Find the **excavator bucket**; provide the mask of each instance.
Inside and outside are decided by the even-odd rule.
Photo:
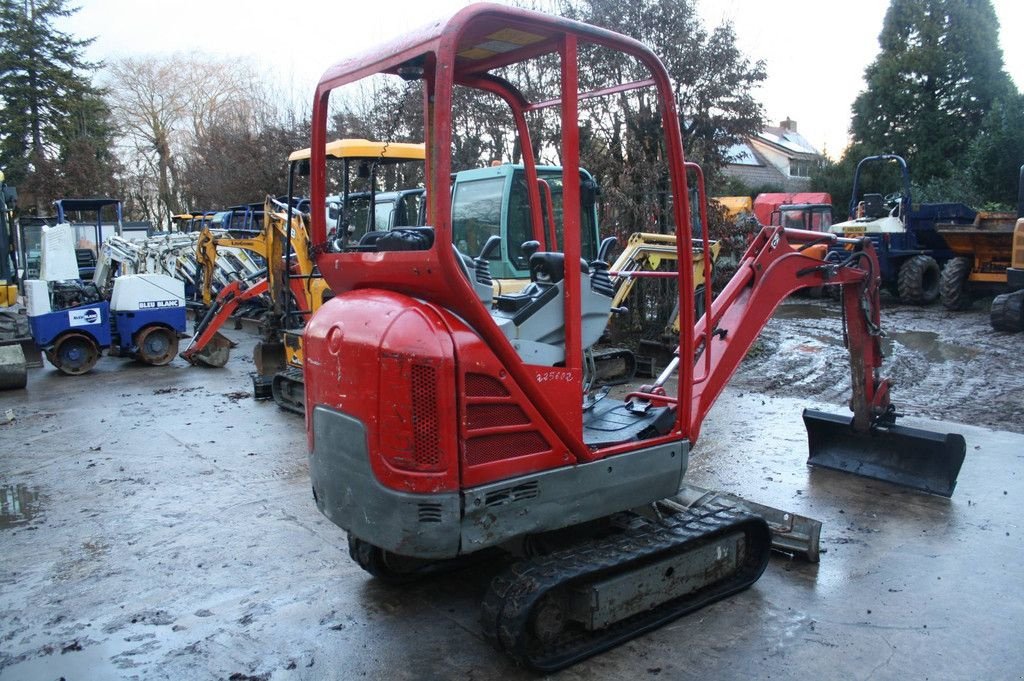
[[[193,365],[199,364],[215,368],[220,368],[226,365],[230,356],[230,350],[237,345],[237,344],[218,332],[199,350],[190,354],[185,358]]]
[[[808,434],[809,452],[808,464],[829,468],[889,482],[933,494],[950,497],[954,490],[959,472],[965,457],[966,443],[962,435],[950,433],[945,434],[904,426],[872,427],[867,433],[854,430],[852,417],[838,415],[812,410],[804,410],[803,417]]]
[[[264,340],[259,342],[254,346],[253,357],[256,371],[253,377],[254,399],[261,400],[273,398],[273,383],[275,375],[287,367],[284,344],[280,342],[272,342]]]

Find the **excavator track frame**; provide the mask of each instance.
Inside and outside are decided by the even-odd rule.
[[[771,553],[771,534],[764,519],[728,505],[714,502],[655,519],[635,515],[623,533],[589,541],[548,555],[519,561],[493,580],[482,604],[481,620],[485,636],[517,662],[536,672],[551,673],[607,650],[691,612],[743,590],[756,582],[766,567]],[[702,561],[709,550],[717,555],[720,571],[708,570],[712,579],[651,608],[634,605],[638,612],[630,613],[631,599],[640,599],[640,592],[619,601],[618,606],[626,614],[623,618],[592,630],[579,621],[568,622],[552,612],[554,600],[584,600],[588,590],[616,582],[618,578],[643,573],[649,587],[653,570],[664,584],[670,584],[677,568],[672,559]],[[733,557],[722,544],[740,547]]]

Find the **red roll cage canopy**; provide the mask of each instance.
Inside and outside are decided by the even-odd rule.
[[[656,55],[642,43],[607,30],[555,16],[493,4],[476,4],[382,47],[340,62],[326,71],[317,87],[313,110],[311,174],[311,205],[322,205],[326,197],[325,143],[330,91],[375,74],[386,73],[424,81],[424,115],[426,138],[427,223],[434,228],[434,245],[426,251],[374,253],[358,252],[326,253],[327,228],[324,212],[313,210],[311,235],[320,271],[336,294],[357,288],[377,287],[406,293],[447,307],[469,323],[487,342],[534,404],[551,417],[552,425],[578,461],[599,458],[582,443],[578,409],[570,419],[536,383],[536,379],[495,324],[465,278],[452,248],[450,183],[452,131],[452,93],[455,85],[485,90],[505,100],[512,112],[522,149],[534,229],[543,230],[535,165],[525,113],[559,105],[561,166],[568,168],[579,167],[578,103],[582,99],[653,86],[659,97],[665,140],[665,154],[673,193],[679,269],[680,357],[694,357],[694,321],[690,214],[680,129],[669,77]],[[578,45],[591,43],[631,56],[648,69],[651,78],[580,94],[578,82]],[[512,84],[491,73],[496,69],[553,52],[560,57],[560,97],[546,102],[528,102]],[[568,266],[565,279],[565,316],[566,368],[576,374],[574,385],[578,393],[582,366],[580,294],[580,269]],[[566,262],[580,260],[579,174],[566,172],[563,191],[563,235]],[[680,365],[677,424],[670,437],[689,437],[693,366],[685,360]]]

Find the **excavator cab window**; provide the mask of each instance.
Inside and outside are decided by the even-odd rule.
[[[528,254],[521,250],[521,244],[535,239],[524,168],[506,165],[468,173],[500,173],[487,179],[456,179],[453,201],[453,227],[456,247],[465,254],[475,256],[480,249],[471,247],[476,243],[481,247],[492,234],[501,234],[506,261],[492,266],[492,274],[502,278],[527,278],[529,274]],[[548,236],[550,219],[554,224],[556,244],[549,244],[545,238],[545,251],[561,251],[564,247],[562,227],[563,215],[563,179],[561,169],[556,167],[539,167],[538,179],[545,188],[540,194],[543,233]],[[583,258],[589,261],[596,257],[598,236],[596,198],[599,193],[598,186],[589,173],[581,171],[581,251]],[[485,204],[489,219],[470,224],[464,221],[469,215],[483,213]],[[490,260],[501,260],[501,253],[496,250],[488,256]],[[463,193],[463,188],[471,184],[478,185],[467,193]],[[472,207],[461,205],[466,201],[476,202]],[[467,234],[469,228],[479,232],[472,235]],[[552,205],[548,206],[548,191],[550,191]]]
[[[390,229],[393,225],[392,220],[395,214],[395,201],[377,201],[374,208],[374,215],[375,213],[374,223],[378,230],[385,230]]]
[[[457,183],[452,204],[452,224],[453,242],[460,253],[473,257],[479,252],[489,237],[501,234],[501,211],[505,181],[505,177],[490,178]]]

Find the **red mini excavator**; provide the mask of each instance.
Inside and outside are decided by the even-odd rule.
[[[695,241],[679,120],[668,74],[654,52],[635,40],[595,27],[520,9],[476,4],[376,51],[341,62],[324,73],[312,109],[311,205],[323,206],[327,193],[324,151],[332,92],[372,76],[398,78],[422,94],[426,155],[427,226],[368,233],[355,244],[329,240],[324,210],[312,210],[312,239],[319,270],[336,295],[313,315],[305,330],[306,413],[313,493],[320,512],[348,532],[351,557],[377,577],[401,581],[491,547],[505,547],[524,556],[493,581],[483,603],[483,630],[501,650],[538,672],[559,669],[751,585],[767,566],[770,538],[765,520],[722,502],[691,505],[660,503],[678,491],[703,419],[778,304],[797,288],[839,285],[853,377],[852,419],[806,411],[812,461],[949,495],[964,455],[964,438],[897,427],[881,365],[877,261],[869,241],[767,226],[750,244],[732,280],[695,320],[692,248],[709,249],[705,230]],[[661,122],[664,180],[672,195],[659,201],[676,228],[680,329],[677,358],[655,383],[619,400],[591,392],[592,349],[612,314],[607,241],[591,263],[581,260],[580,211],[596,193],[574,173],[564,174],[560,207],[543,200],[534,155],[557,153],[562,168],[578,168],[582,117],[601,96],[622,103],[640,95],[655,103]],[[467,240],[457,232],[491,224],[482,211],[459,223],[452,216],[453,104],[462,88],[486,92],[507,105],[515,153],[522,155],[527,196],[516,217],[534,238],[520,243],[503,243],[495,222],[478,253],[463,253]],[[501,253],[528,262],[531,282],[518,293],[494,295],[489,264]],[[592,86],[597,69],[581,80],[579,66],[599,64],[603,53],[621,57],[641,76]],[[556,77],[552,92],[531,102],[514,83],[524,67]],[[847,245],[845,255],[821,259],[819,245]],[[545,232],[554,217],[560,237]],[[466,188],[485,197],[487,185]]]

